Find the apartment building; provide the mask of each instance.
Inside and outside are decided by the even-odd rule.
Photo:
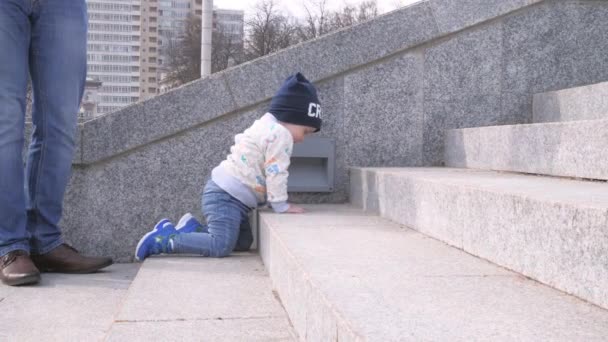
[[[140,81],[140,99],[144,100],[154,96],[159,93],[159,71],[158,67],[159,59],[159,17],[160,11],[159,6],[160,4],[158,0],[141,0],[141,61],[140,66],[141,70]]]
[[[98,92],[97,114],[102,114],[114,111],[129,104],[139,101],[141,85],[140,61],[141,53],[141,9],[140,0],[87,0],[89,18],[87,56],[88,64],[88,78],[102,82]]]

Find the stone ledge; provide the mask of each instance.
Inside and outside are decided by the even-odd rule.
[[[440,168],[395,168],[391,169],[359,169],[360,176],[353,178],[353,182],[375,176],[375,189],[368,190],[359,185],[360,191],[351,193],[353,203],[364,203],[372,201],[365,196],[375,196],[381,215],[476,255],[608,309],[608,184],[601,182],[591,182],[473,170]]]
[[[533,98],[533,122],[556,122],[583,120],[608,119],[608,82],[604,82],[595,84],[544,93],[535,94]]]
[[[508,171],[556,176],[608,180],[608,124],[608,120],[588,121],[488,127],[450,130],[446,133],[445,146],[445,164],[450,167]]]
[[[259,256],[249,253],[235,253],[229,257],[223,259],[181,256],[153,257],[146,259],[131,286],[115,318],[114,323],[108,333],[107,340],[113,341],[138,340],[200,340],[201,336],[205,336],[204,340],[221,341],[294,341],[293,332],[283,308],[272,292],[268,275],[264,269]]]

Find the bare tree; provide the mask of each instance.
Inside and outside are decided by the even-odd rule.
[[[274,0],[262,0],[255,5],[253,15],[246,22],[248,37],[246,44],[246,59],[252,59],[266,55],[294,44],[298,41],[296,35],[297,26],[294,18],[279,12],[276,4]]]
[[[167,76],[161,82],[171,88],[187,83],[200,78],[201,46],[201,18],[197,16],[189,16],[186,22],[186,26],[184,36],[177,38],[167,37],[167,41],[169,46],[167,50],[168,72]],[[230,64],[237,64],[243,62],[242,51],[242,44],[233,40],[230,35],[225,33],[221,25],[213,32],[212,41],[212,72],[218,72],[230,66]]]
[[[217,72],[225,69],[231,66],[242,63],[244,58],[243,53],[243,42],[232,35],[226,32],[225,28],[221,25],[218,25],[212,36],[212,72]]]
[[[375,0],[364,1],[357,5],[345,5],[342,9],[335,11],[331,11],[327,10],[327,0],[307,0],[303,5],[306,12],[306,17],[300,24],[298,30],[299,38],[303,41],[316,38],[336,30],[362,22],[377,16],[378,12],[377,4]]]
[[[280,11],[275,0],[259,0],[254,7],[253,11],[245,23],[246,33],[245,50],[240,41],[234,41],[233,36],[224,32],[223,28],[219,26],[214,30],[212,40],[212,71],[216,72],[236,64],[263,56],[288,47],[301,41],[318,37],[335,30],[362,22],[378,15],[376,0],[365,1],[356,6],[348,5],[337,11],[328,11],[327,6],[328,0],[305,0],[304,8],[306,12],[306,17],[303,22],[298,22],[295,18]],[[179,39],[167,37],[168,47],[165,57],[168,67],[168,76],[160,82],[171,88],[198,79],[200,74],[201,40],[201,18],[196,16],[190,16],[187,20],[184,36]]]
[[[377,16],[378,16],[378,11],[377,2],[374,0],[360,2],[357,6],[349,5],[346,6],[339,11],[332,13],[329,25],[331,31],[337,30],[342,28],[351,26],[368,20]]]
[[[306,0],[302,5],[306,13],[306,16],[303,23],[299,25],[298,30],[299,38],[304,41],[319,37],[330,31],[329,22],[329,18],[330,14],[327,9],[327,0]]]
[[[181,85],[200,78],[201,42],[201,29],[200,18],[193,16],[188,16],[186,23],[185,31],[183,37],[174,37],[165,32],[165,40],[168,47],[164,50],[166,54],[165,59],[167,63],[168,74],[161,82],[171,88]]]

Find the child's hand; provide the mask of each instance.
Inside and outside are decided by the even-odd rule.
[[[290,204],[288,210],[287,209],[286,213],[303,213],[306,211],[302,207],[296,206],[292,204]]]

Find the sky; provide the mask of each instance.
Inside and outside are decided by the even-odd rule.
[[[248,0],[214,0],[214,6],[218,8],[227,9],[235,9],[244,10],[246,15],[256,1]],[[404,6],[421,1],[419,0],[377,0],[378,7],[381,14],[395,9]],[[278,5],[285,11],[289,12],[295,16],[301,16],[303,11],[302,3],[307,0],[275,0]],[[346,4],[356,5],[364,0],[328,0],[328,5],[329,9],[334,9],[342,7]]]

